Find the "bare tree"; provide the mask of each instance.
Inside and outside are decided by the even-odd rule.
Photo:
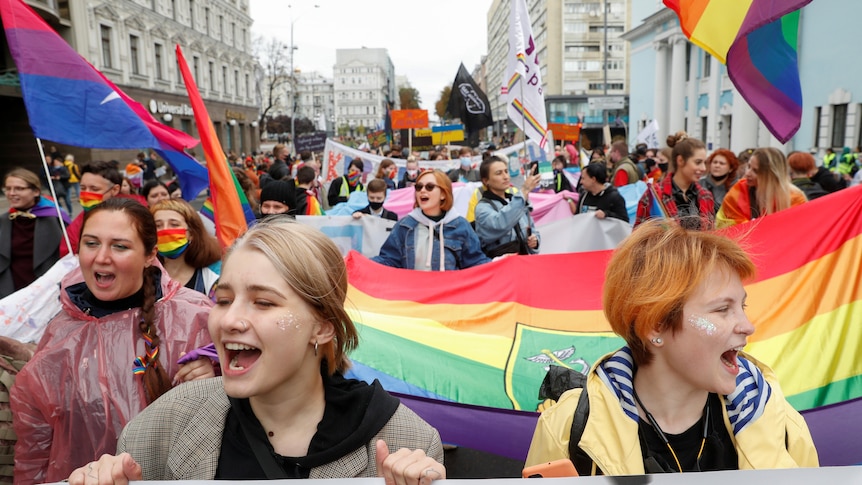
[[[289,47],[283,42],[275,38],[269,38],[262,36],[256,36],[253,42],[253,51],[262,69],[262,74],[258,80],[258,90],[261,99],[259,124],[265,128],[267,119],[271,116],[274,109],[282,104],[282,97],[284,90],[284,85],[289,82]]]

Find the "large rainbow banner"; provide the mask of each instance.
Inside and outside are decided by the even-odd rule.
[[[354,252],[347,257],[350,286],[347,306],[360,331],[360,346],[352,355],[354,376],[365,379],[379,378],[387,389],[402,394],[406,402],[440,430],[443,440],[523,460],[535,425],[539,386],[550,363],[585,371],[600,356],[623,345],[604,319],[601,300],[604,271],[612,251],[554,255],[518,256],[461,271],[431,273],[382,267]],[[746,247],[759,270],[755,280],[747,283],[749,317],[757,328],[745,350],[773,367],[790,402],[807,416],[824,464],[862,463],[862,430],[851,429],[859,419],[843,422],[841,416],[860,415],[862,391],[862,359],[858,358],[862,335],[862,187],[854,187],[770,216],[724,230]]]

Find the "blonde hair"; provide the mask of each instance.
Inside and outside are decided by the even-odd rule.
[[[788,163],[783,153],[775,147],[757,148],[750,157],[758,160],[757,177],[757,189],[756,187],[758,209],[761,216],[775,213],[791,207],[791,193],[798,190],[790,181]]]
[[[738,274],[743,281],[755,276],[755,266],[737,242],[717,233],[685,230],[676,221],[655,219],[642,224],[615,250],[607,267],[603,292],[604,313],[614,332],[625,339],[638,366],[650,363],[653,357],[646,342],[651,331],[669,328],[675,333],[682,324],[683,306],[710,273],[723,269]]]
[[[354,324],[344,308],[347,291],[347,269],[341,253],[331,239],[316,229],[287,218],[277,218],[259,222],[238,239],[225,255],[224,262],[239,248],[248,248],[261,252],[291,288],[316,314],[319,319],[333,324],[335,336],[331,341],[320,346],[329,373],[342,372],[351,367],[347,354],[356,348],[358,341],[358,334]]]

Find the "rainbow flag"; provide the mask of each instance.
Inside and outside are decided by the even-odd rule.
[[[310,191],[306,191],[307,203],[305,213],[301,215],[313,216],[326,215],[318,199]]]
[[[227,248],[256,220],[250,205],[231,168],[221,147],[213,125],[186,61],[183,56],[181,48],[177,44],[176,49],[177,59],[194,113],[197,126],[209,173],[209,184],[213,218],[216,228],[216,234],[222,248]]]
[[[551,363],[585,371],[602,355],[623,345],[623,340],[612,333],[602,311],[601,299],[605,268],[611,251],[554,255],[518,256],[461,271],[433,273],[388,268],[374,263],[355,252],[347,257],[349,276],[348,309],[360,330],[360,346],[351,356],[354,362],[353,375],[365,379],[379,378],[387,389],[405,395],[407,403],[423,410],[420,414],[439,429],[445,441],[524,459],[540,402],[537,396],[540,383]],[[797,409],[820,413],[827,423],[835,424],[836,411],[862,397],[862,360],[858,359],[862,337],[862,186],[841,191],[766,217],[724,230],[727,235],[741,239],[759,270],[755,280],[747,283],[749,317],[757,327],[745,350],[774,368],[779,376],[783,392]],[[836,444],[833,428],[811,426],[818,446],[825,451]],[[862,446],[853,446],[851,460],[862,463]],[[820,455],[829,464],[830,452]]]
[[[799,10],[812,0],[664,0],[664,4],[678,14],[681,28],[689,40],[709,52],[727,66],[729,76],[735,87],[774,136],[783,143],[787,142],[799,129],[802,112],[802,95],[798,71],[797,52],[799,21]]]

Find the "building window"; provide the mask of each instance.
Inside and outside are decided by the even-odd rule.
[[[171,13],[173,20],[177,21],[176,1],[177,0],[171,0]]]
[[[162,63],[163,53],[163,45],[156,43],[154,46],[154,54],[155,56],[154,63],[156,79],[160,80],[164,79],[163,67]]]
[[[228,92],[228,85],[227,68],[226,66],[222,66],[222,77],[223,91],[226,95]]]
[[[209,83],[209,87],[210,91],[215,91],[215,85],[214,66],[214,62],[210,61],[208,65]]]
[[[199,74],[200,63],[200,59],[198,56],[194,56],[193,59],[193,74],[196,85],[200,85]]]
[[[686,42],[685,61],[685,80],[686,82],[690,81],[690,70],[692,58],[692,52],[691,43]]]
[[[224,41],[224,19],[222,15],[219,15],[218,20],[219,18],[219,36],[220,40]]]
[[[706,117],[702,117],[700,118],[701,124],[701,134],[700,139],[705,141],[706,139],[707,141],[707,134],[708,118]]]
[[[566,45],[565,48],[565,54],[579,53],[596,52],[602,51],[599,45]]]
[[[833,105],[832,140],[831,147],[843,147],[844,145],[847,116],[847,112],[848,104]]]
[[[236,40],[235,23],[231,22],[231,45],[236,46],[237,43]]]
[[[245,80],[244,78],[245,84],[245,96],[248,100],[251,97],[250,94],[249,75],[245,73]]]
[[[211,36],[210,19],[210,11],[209,7],[205,7],[205,27],[207,36]]]
[[[195,26],[194,4],[194,0],[189,0],[189,18],[190,26],[191,26],[193,30]]]
[[[815,119],[814,128],[815,128],[814,135],[814,147],[820,147],[821,121],[821,112],[822,108],[818,105],[815,109]]]
[[[139,48],[139,37],[134,35],[130,35],[129,41],[130,49],[130,56],[131,70],[132,74],[140,75]]]
[[[703,73],[702,78],[709,78],[711,75],[711,70],[712,56],[708,53],[704,51],[704,58]]]
[[[102,65],[106,68],[113,68],[111,45],[111,27],[101,25],[100,28],[102,55]]]
[[[242,31],[242,36],[240,39],[240,43],[239,47],[242,49],[245,47],[246,43],[246,41],[245,41],[247,33],[245,28],[243,28]]]
[[[240,90],[239,76],[239,72],[238,70],[234,70],[234,92],[237,96],[239,94]]]

